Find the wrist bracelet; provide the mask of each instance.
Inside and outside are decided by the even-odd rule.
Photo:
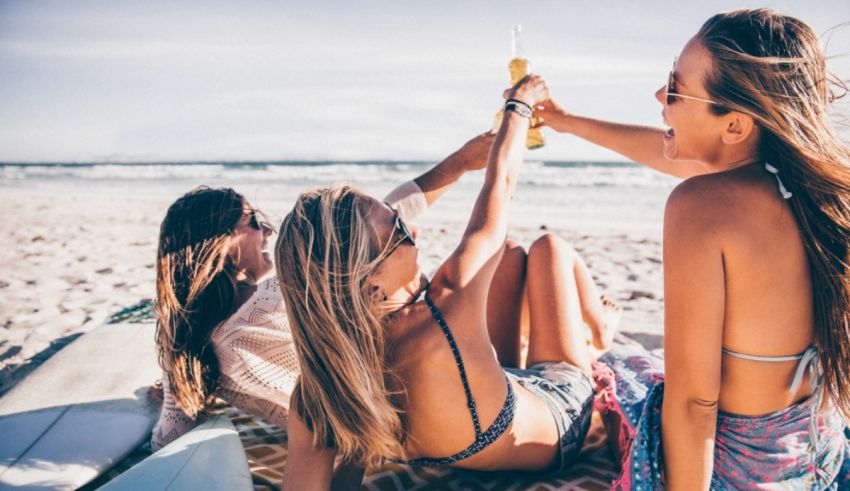
[[[513,111],[523,117],[527,118],[531,118],[533,114],[531,107],[526,103],[522,101],[515,99],[508,99],[505,104],[504,109],[506,111]]]
[[[532,107],[530,105],[523,101],[518,99],[512,98],[510,98],[505,101],[507,102],[511,102],[515,103],[520,104],[526,107],[531,111],[533,111]]]

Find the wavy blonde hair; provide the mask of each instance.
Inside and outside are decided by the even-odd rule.
[[[827,72],[825,55],[817,34],[802,20],[768,9],[741,9],[714,15],[702,27],[695,37],[709,50],[714,63],[705,84],[710,97],[719,103],[711,108],[718,115],[738,111],[753,117],[761,129],[760,152],[762,158],[780,170],[783,181],[793,194],[789,202],[801,230],[812,274],[815,339],[819,349],[826,394],[845,417],[850,418],[850,383],[847,378],[850,367],[850,148],[838,138],[831,124],[833,102],[847,93],[847,83]]]
[[[161,225],[157,259],[156,300],[157,327],[156,337],[159,362],[168,377],[170,387],[176,402],[186,415],[194,419],[205,409],[220,381],[218,360],[210,344],[210,339],[214,328],[231,315],[236,308],[237,293],[236,266],[230,255],[233,237],[232,233],[243,214],[245,199],[230,188],[215,189],[200,187],[177,199],[169,208]]]
[[[367,281],[377,268],[386,248],[376,245],[376,233],[365,213],[369,205],[363,194],[351,186],[339,185],[303,193],[297,200],[293,209],[283,221],[275,248],[276,266],[301,368],[301,375],[293,393],[291,407],[314,433],[314,443],[335,449],[345,460],[367,466],[380,464],[387,458],[403,458],[405,432],[399,400],[400,392],[392,387],[396,379],[387,367],[388,335],[378,307],[369,292]]]

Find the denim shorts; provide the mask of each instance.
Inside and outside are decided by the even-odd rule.
[[[525,369],[505,368],[506,374],[524,388],[546,403],[555,419],[559,434],[559,463],[551,469],[551,474],[558,474],[574,462],[582,446],[590,426],[593,407],[594,385],[589,376],[577,367],[564,362],[544,362]]]

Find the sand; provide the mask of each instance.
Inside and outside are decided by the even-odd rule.
[[[139,184],[90,183],[84,186],[56,182],[43,185],[28,184],[14,187],[8,183],[2,187],[0,200],[6,213],[0,238],[0,267],[4,272],[0,282],[0,394],[4,393],[36,366],[40,360],[67,340],[104,322],[109,313],[155,295],[155,256],[159,224],[168,206],[181,193],[172,188],[138,191]],[[546,219],[512,223],[510,237],[527,247],[541,233],[555,233],[569,241],[586,260],[603,292],[620,303],[624,309],[622,332],[650,347],[660,346],[662,330],[662,284],[660,230],[656,227],[626,233],[595,222],[592,233],[546,225]],[[432,271],[451,251],[462,233],[463,221],[447,223],[435,217],[462,214],[467,211],[442,208],[431,217],[422,219],[420,239],[424,271]],[[272,219],[279,220],[288,209],[291,197],[275,197],[255,201]]]

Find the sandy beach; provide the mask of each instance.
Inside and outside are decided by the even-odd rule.
[[[159,224],[170,202],[202,181],[195,178],[170,182],[160,181],[76,179],[44,179],[0,180],[4,208],[9,211],[3,221],[0,248],[0,267],[5,273],[0,281],[0,395],[9,389],[36,366],[39,359],[49,354],[54,343],[97,326],[112,312],[154,296],[156,244]],[[628,203],[583,203],[584,208],[607,210],[600,214],[571,218],[564,208],[535,209],[534,200],[517,197],[516,218],[512,220],[510,237],[527,247],[540,233],[553,232],[571,242],[587,261],[602,291],[622,304],[625,312],[621,332],[653,348],[660,345],[662,326],[662,295],[660,215],[664,197],[664,189],[652,205],[642,204],[644,224],[637,227]],[[430,272],[451,252],[462,232],[470,200],[477,185],[474,179],[452,191],[420,220],[423,269]],[[279,223],[298,191],[311,183],[286,186],[244,180],[236,183],[212,182],[217,185],[230,184]],[[392,186],[391,180],[413,174],[414,169],[400,175],[362,186],[380,195]],[[560,205],[574,210],[579,205]]]

